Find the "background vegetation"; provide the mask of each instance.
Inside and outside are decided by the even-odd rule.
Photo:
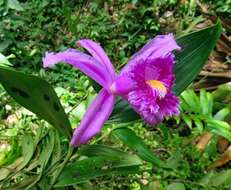
[[[158,34],[173,32],[178,36],[209,26],[219,17],[223,23],[224,29],[223,36],[204,70],[202,74],[192,86],[181,94],[181,113],[179,117],[167,120],[162,124],[154,128],[150,128],[139,121],[129,123],[130,126],[140,138],[133,138],[132,142],[145,143],[153,153],[162,159],[167,159],[168,166],[174,170],[168,170],[153,168],[152,173],[144,171],[150,168],[148,162],[140,174],[119,175],[111,174],[82,182],[70,188],[83,189],[128,189],[137,190],[142,189],[195,190],[230,189],[231,185],[230,181],[231,173],[229,161],[231,160],[230,146],[231,136],[229,131],[230,113],[230,84],[220,85],[229,81],[231,77],[227,73],[230,68],[230,40],[231,0],[198,1],[194,0],[147,0],[95,1],[39,0],[0,0],[0,65],[10,65],[19,70],[37,75],[49,81],[54,87],[66,111],[70,116],[73,128],[80,121],[87,107],[96,94],[88,78],[69,66],[59,64],[54,70],[45,71],[42,67],[42,58],[46,51],[59,51],[71,47],[75,48],[75,41],[81,38],[89,38],[101,43],[111,59],[117,70],[121,69],[131,55],[151,38]],[[21,189],[17,184],[23,177],[15,176],[10,180],[4,178],[10,174],[5,170],[7,166],[15,170],[17,162],[25,152],[30,152],[28,142],[32,139],[37,140],[39,145],[40,140],[48,133],[53,138],[55,145],[65,147],[67,143],[64,137],[58,138],[56,132],[51,132],[48,124],[17,104],[0,86],[0,183],[15,185],[15,189]],[[109,145],[125,151],[132,152],[132,146],[120,144],[115,136],[110,134],[110,130],[106,127],[103,133],[91,142]],[[49,153],[50,147],[48,143],[36,151]],[[48,164],[49,158],[39,159],[44,167]],[[25,175],[33,176],[35,170],[26,170]],[[38,188],[44,189],[42,185]],[[45,126],[41,130],[40,126]]]

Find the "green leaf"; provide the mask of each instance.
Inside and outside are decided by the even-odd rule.
[[[41,151],[40,155],[39,153],[38,163],[40,167],[39,175],[37,175],[35,180],[29,185],[25,189],[25,190],[29,189],[28,190],[35,186],[35,184],[39,182],[42,177],[47,164],[48,164],[48,160],[49,161],[53,151],[55,143],[55,133],[54,129],[50,129],[48,133],[41,142],[41,147],[40,145]]]
[[[201,114],[208,116],[212,117],[210,116],[212,116],[213,104],[213,98],[212,94],[205,91],[206,90],[201,90],[200,93],[200,104]]]
[[[55,187],[62,187],[77,184],[82,183],[94,178],[107,175],[126,175],[130,173],[137,173],[139,170],[139,164],[138,166],[136,162],[133,166],[131,159],[131,163],[126,163],[129,165],[124,165],[123,158],[118,159],[104,156],[96,156],[92,157],[76,161],[73,163],[66,166],[65,167],[61,174]],[[122,167],[121,162],[123,162],[123,166]]]
[[[38,143],[46,136],[48,132],[47,128],[45,128],[41,127],[43,128],[39,128],[36,130],[36,134],[33,140],[34,144],[34,147],[37,147]]]
[[[215,101],[220,102],[224,101],[225,102],[229,102],[231,98],[231,84],[229,81],[228,83],[221,85],[214,91],[213,92],[213,96]]]
[[[7,57],[5,57],[1,52],[0,54],[0,66],[12,66],[12,64],[8,61]]]
[[[155,181],[153,182],[149,182],[148,184],[144,185],[142,185],[141,189],[144,190],[154,190],[158,189],[159,185],[159,181]]]
[[[198,183],[204,186],[210,186],[217,187],[217,189],[223,188],[224,189],[230,189],[231,187],[231,180],[230,182],[231,174],[231,170],[229,169],[226,170],[217,172],[212,171],[205,175]]]
[[[140,118],[138,114],[133,110],[128,103],[124,101],[121,97],[117,97],[117,100],[116,105],[110,118],[109,121],[114,123],[116,122],[120,123],[121,122],[125,123],[128,122],[135,120],[138,120]]]
[[[6,68],[0,67],[0,82],[8,93],[19,103],[26,108],[39,116],[47,121],[55,127],[61,132],[70,138],[72,131],[71,126],[69,121],[64,111],[63,107],[62,107],[56,94],[52,87],[45,81],[38,77],[26,74],[19,72]]]
[[[202,121],[196,116],[192,116],[193,119],[195,124],[199,131],[200,132],[202,133],[203,131],[203,127],[204,129]]]
[[[59,161],[62,157],[62,151],[60,142],[60,138],[59,134],[55,129],[54,133],[55,131],[55,136],[54,143],[55,147],[54,145],[52,155],[51,162],[51,166],[52,166]]]
[[[166,128],[168,127],[164,124],[162,123],[157,126],[160,130],[162,134],[164,139],[167,139],[169,136],[170,135],[169,131],[170,133],[169,128]]]
[[[207,122],[207,126],[211,131],[212,132],[218,135],[222,136],[231,142],[231,136],[230,127],[228,123],[226,122],[213,119],[207,119],[206,122]]]
[[[21,158],[18,158],[15,162],[11,164],[6,167],[0,168],[0,181],[6,179],[9,175],[10,174],[14,171],[17,171],[17,167],[18,169],[23,162],[23,157],[19,157]]]
[[[100,156],[109,158],[113,160],[119,160],[119,162],[115,162],[116,167],[123,167],[133,165],[131,166],[137,165],[141,165],[142,163],[140,159],[140,158],[135,155],[132,155],[125,152],[123,152],[114,148],[109,147],[101,145],[87,145],[85,146],[79,150],[79,154],[84,155],[89,157]],[[113,165],[112,166],[113,168]]]
[[[4,51],[8,46],[9,48],[9,44],[10,45],[13,43],[12,40],[8,39],[6,39],[0,42],[0,52],[4,52]],[[5,0],[3,0],[3,1],[4,1]],[[0,3],[0,4],[1,4],[2,3]],[[1,2],[1,0],[0,1]]]
[[[230,113],[230,108],[228,107],[226,107],[220,110],[215,114],[213,118],[217,120],[224,120]]]
[[[184,184],[180,183],[170,183],[172,184],[168,185],[167,190],[185,190],[185,188]]]
[[[195,79],[197,75],[200,71],[208,58],[216,43],[221,33],[222,27],[220,21],[218,21],[217,24],[211,27],[195,32],[186,35],[178,38],[176,40],[179,45],[183,48],[183,51],[179,52],[176,53],[176,57],[177,63],[175,64],[174,71],[176,79],[175,85],[174,88],[174,92],[178,95]]]
[[[179,150],[175,150],[175,151],[170,153],[171,155],[166,161],[166,163],[169,167],[173,169],[177,169],[178,167],[182,165],[182,161],[183,159],[182,154]]]
[[[50,129],[48,133],[45,137],[41,143],[41,153],[40,153],[38,161],[42,169],[44,169],[46,166],[52,154],[55,144],[54,145],[55,141],[55,133],[54,129]]]
[[[187,125],[191,130],[192,128],[192,120],[187,114],[183,114],[182,112],[182,118],[183,120]]]
[[[55,186],[60,187],[81,183],[100,176],[111,175],[119,175],[133,173],[139,171],[139,167],[142,163],[141,159],[135,155],[132,155],[114,148],[109,147],[101,145],[85,145],[79,149],[78,153],[81,159],[74,162],[66,166],[60,176],[58,182]]]
[[[34,182],[37,178],[37,176],[35,175],[32,175],[24,177],[24,179],[17,183],[16,183],[13,185],[9,187],[1,189],[2,190],[26,190],[27,187]],[[30,190],[35,190],[34,188],[30,188]]]
[[[24,10],[20,3],[16,0],[8,0],[7,2],[7,6],[11,9],[13,9],[19,11],[23,11]]]
[[[22,152],[23,160],[22,165],[21,163],[17,169],[18,170],[20,170],[24,168],[30,161],[31,160],[35,150],[32,136],[29,134],[24,134],[22,138]]]
[[[138,137],[131,129],[123,127],[124,128],[119,128],[115,129],[112,133],[114,135],[121,141],[126,145],[136,152],[138,156],[142,159],[155,165],[161,167],[165,167],[169,168],[164,164],[164,162],[155,156],[154,155],[150,149],[145,145],[141,138]]]
[[[192,112],[199,113],[200,113],[200,103],[199,99],[193,90],[190,89],[185,91],[181,94],[181,98],[185,105],[186,106],[187,104],[187,107],[184,108],[186,108],[190,111]]]

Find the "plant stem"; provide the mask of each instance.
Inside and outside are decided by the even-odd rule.
[[[61,173],[67,163],[71,157],[73,152],[74,148],[70,146],[68,150],[67,154],[64,160],[60,165],[55,173],[50,185],[49,190],[51,190],[57,179]]]

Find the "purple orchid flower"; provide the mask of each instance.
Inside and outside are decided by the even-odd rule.
[[[98,83],[103,87],[85,114],[79,126],[75,129],[71,143],[75,147],[85,144],[100,131],[112,112],[116,97],[118,95],[123,97],[148,124],[154,125],[162,121],[167,116],[179,115],[179,102],[177,98],[171,90],[174,83],[173,65],[176,62],[172,51],[181,49],[177,44],[172,34],[160,35],[148,42],[141,50],[134,54],[126,66],[122,70],[120,74],[116,74],[115,70],[108,57],[100,45],[93,41],[88,39],[79,40],[76,44],[86,49],[91,55],[86,54],[74,49],[69,49],[59,53],[47,53],[43,59],[43,67],[51,67],[59,62],[64,62],[72,65],[77,68]]]

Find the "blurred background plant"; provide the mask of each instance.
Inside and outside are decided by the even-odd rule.
[[[181,115],[177,118],[167,120],[162,124],[154,128],[145,127],[142,122],[138,121],[127,124],[138,136],[129,131],[118,130],[112,131],[106,127],[103,134],[94,140],[98,145],[83,148],[79,156],[80,160],[75,161],[63,172],[70,173],[74,167],[81,177],[71,189],[128,189],[137,190],[166,189],[171,190],[198,189],[230,189],[231,185],[230,180],[231,172],[229,168],[231,159],[230,155],[230,91],[231,87],[229,82],[231,77],[230,71],[231,23],[230,25],[231,0],[219,0],[215,1],[203,0],[159,0],[147,1],[143,0],[101,1],[36,0],[0,0],[0,66],[13,67],[27,73],[33,73],[49,81],[54,87],[66,111],[69,115],[73,126],[80,121],[87,107],[96,94],[88,78],[69,66],[59,65],[47,74],[41,67],[41,61],[45,51],[59,51],[71,47],[75,48],[75,41],[81,38],[90,38],[101,43],[117,69],[121,68],[132,54],[156,34],[174,32],[177,36],[209,26],[219,17],[223,23],[224,31],[214,51],[200,75],[192,86],[181,94]],[[0,86],[0,188],[10,185],[15,189],[24,189],[34,181],[39,181],[38,189],[48,189],[45,185],[47,179],[37,174],[47,175],[52,174],[52,168],[62,160],[67,150],[67,143],[65,138],[61,137],[45,122],[40,120],[32,113],[18,105]],[[174,170],[161,169],[162,165],[155,160],[154,154],[163,159],[167,159],[167,165]],[[62,176],[57,186],[61,188],[63,184],[73,183]],[[123,137],[124,135],[133,143],[142,146],[138,149],[125,141]],[[136,168],[145,160],[142,170],[138,173]],[[154,166],[160,164],[160,170],[150,166],[151,162]],[[127,175],[125,171],[133,171],[137,173]],[[117,155],[119,159],[113,161],[112,156]],[[80,162],[82,158],[89,158],[84,163]],[[24,179],[30,179],[24,184],[20,183]],[[22,175],[17,175],[17,171],[22,171]],[[84,170],[79,167],[80,163],[84,166]],[[103,167],[107,167],[104,172],[100,171]],[[115,128],[120,127],[120,124],[115,124]],[[106,157],[111,163],[105,162]],[[131,154],[138,152],[138,156]],[[95,166],[94,172],[90,169]],[[101,146],[101,142],[107,146]],[[126,156],[128,160],[122,160]]]

